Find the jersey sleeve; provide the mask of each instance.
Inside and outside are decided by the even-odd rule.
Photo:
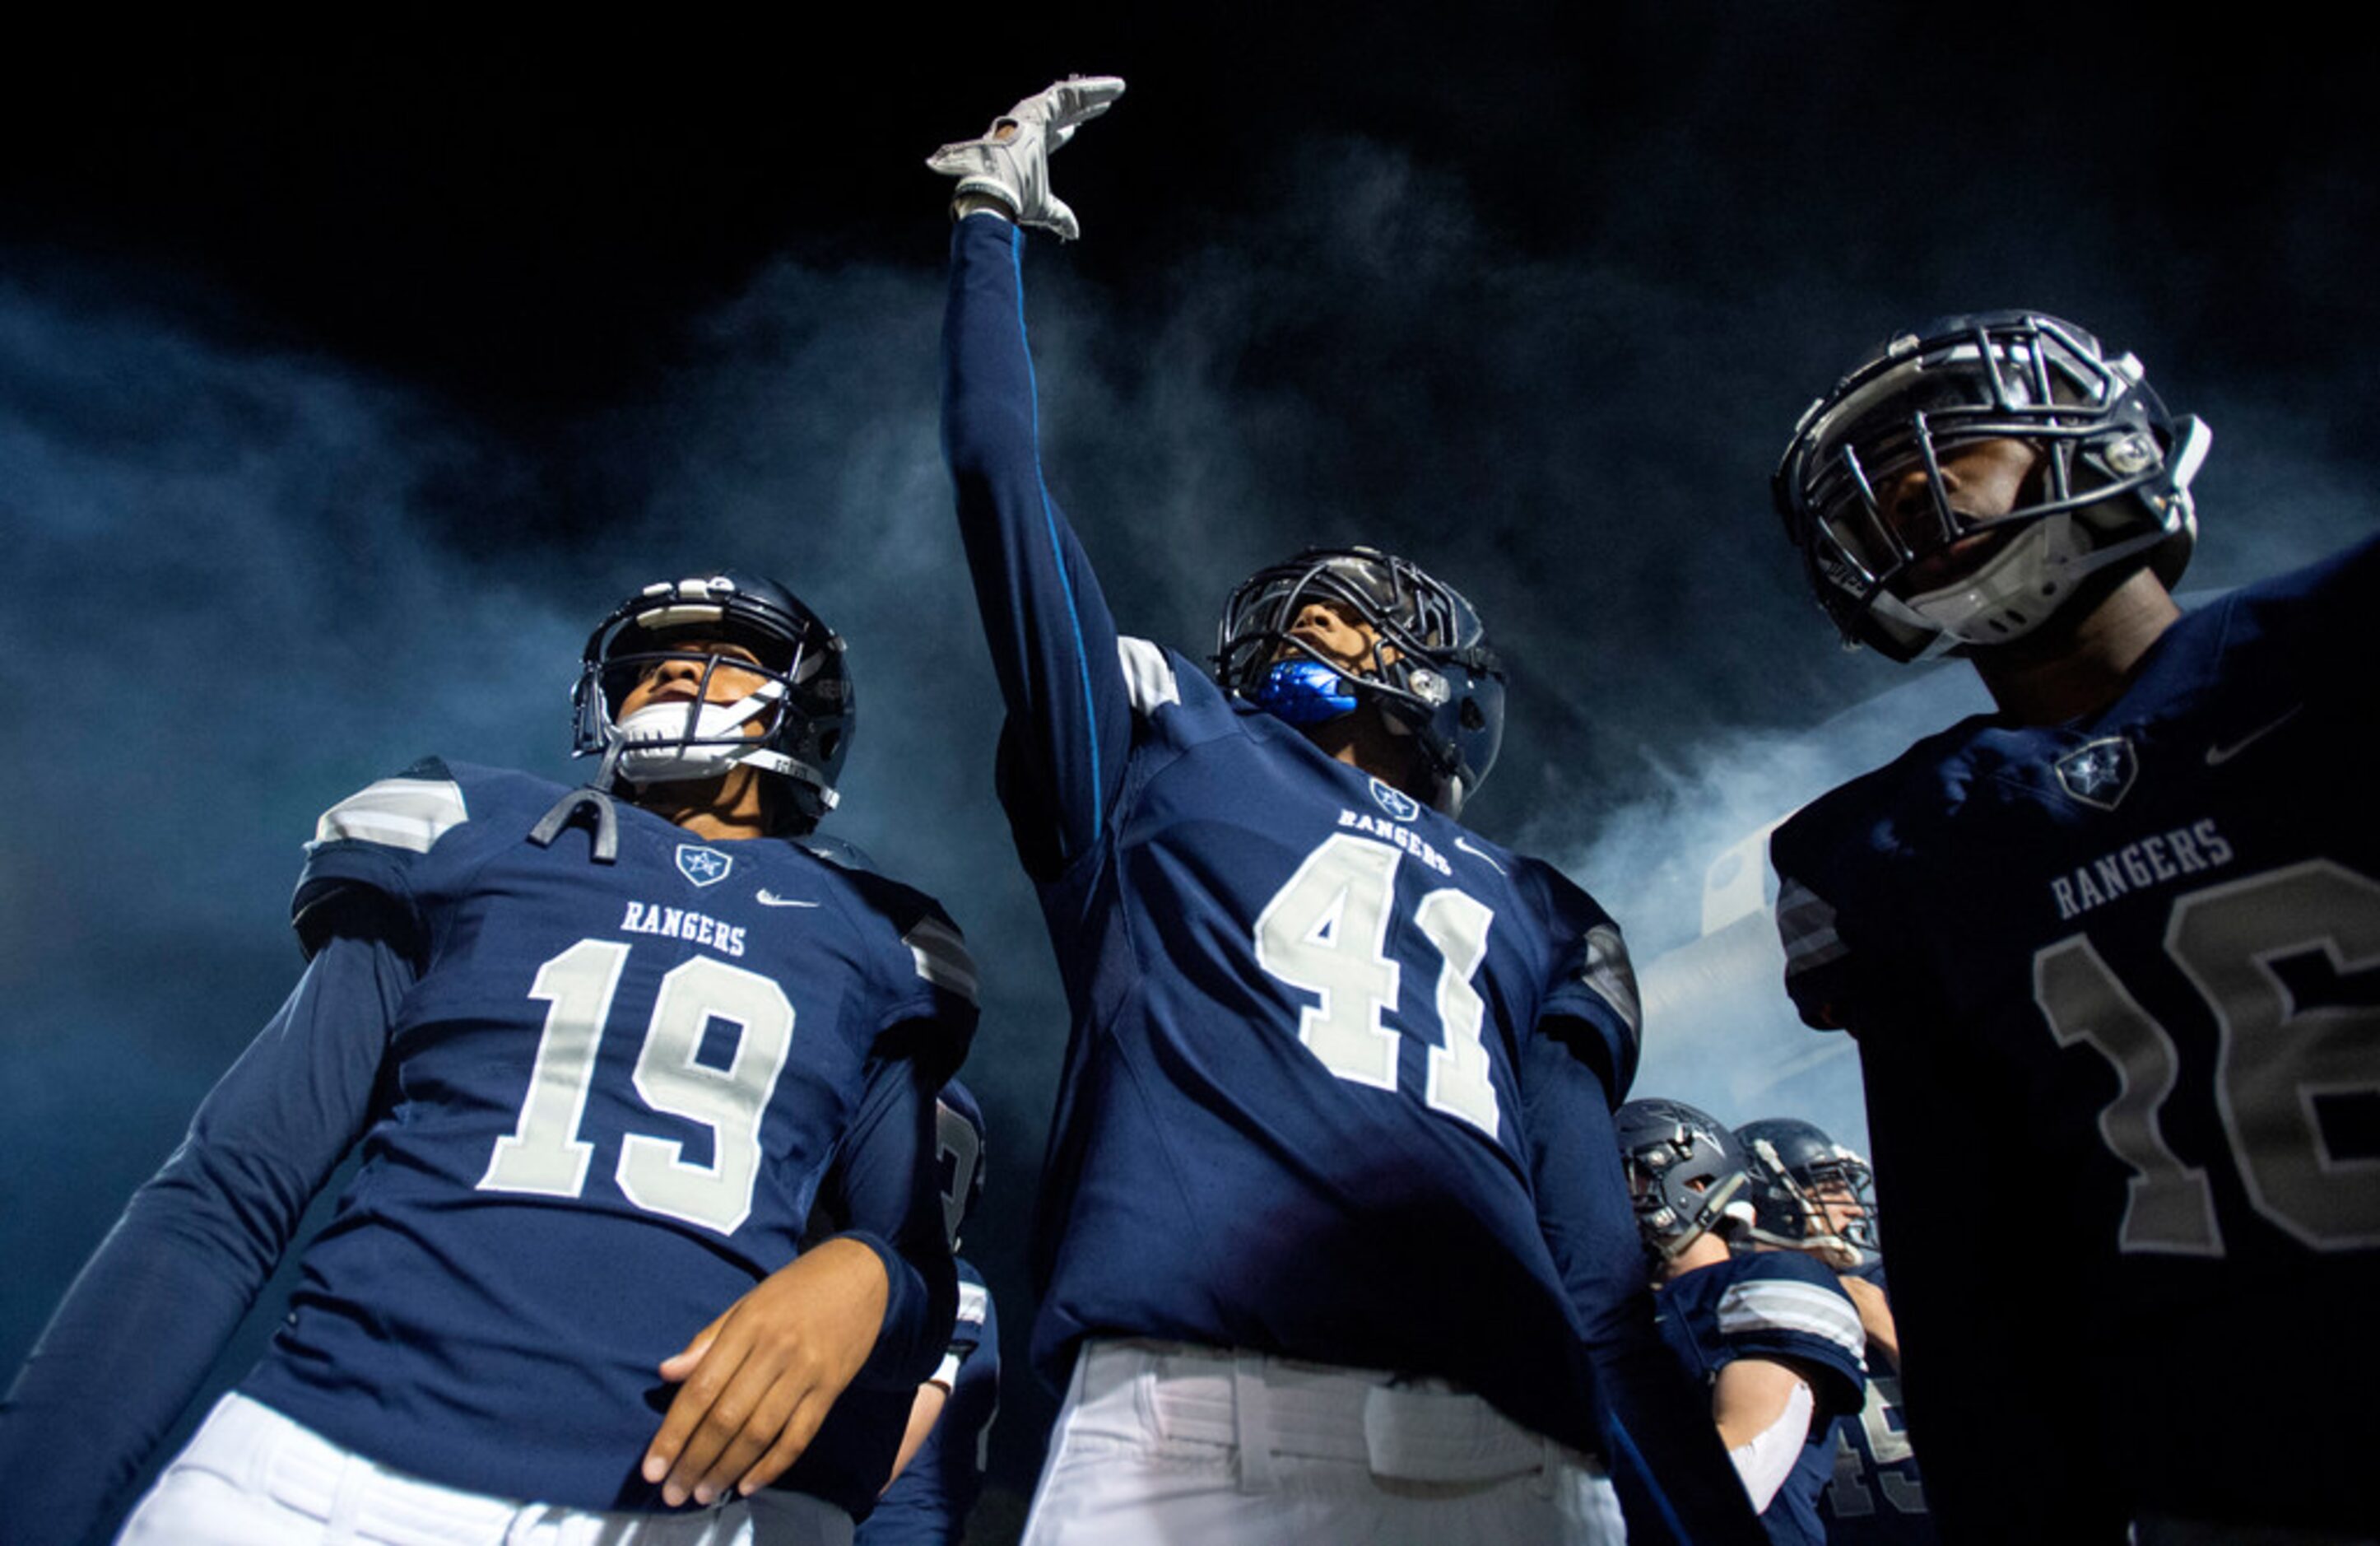
[[[956,222],[944,336],[943,441],[953,481],[961,532],[996,674],[1009,718],[1002,747],[1002,795],[1028,866],[1049,875],[1091,847],[1114,807],[1131,739],[1130,708],[1114,622],[1080,544],[1046,485],[1041,466],[1037,391],[1024,323],[1021,275],[1023,232],[998,216],[978,213]]]
[[[966,1054],[979,1016],[979,987],[975,962],[955,922],[932,900],[904,888],[885,905],[898,941],[885,953],[886,987],[879,1008],[877,1025],[879,1055],[914,1060],[941,1081],[954,1073]]]
[[[1771,841],[1771,859],[1779,882],[1775,913],[1785,958],[1785,987],[1804,1023],[1818,1029],[1848,1029],[1857,1037],[1870,1019],[1897,1011],[1905,991],[1894,984],[1892,966],[1899,953],[1882,931],[1892,912],[1881,896],[1883,868],[1889,850],[1876,834],[1877,820],[1861,817],[1877,775],[1871,774],[1808,807],[1779,827]]]
[[[1591,1066],[1603,1085],[1607,1106],[1616,1111],[1632,1085],[1641,1053],[1641,1007],[1633,967],[1620,927],[1585,892],[1548,867],[1529,859],[1526,875],[1550,929],[1556,966],[1540,1014],[1551,1035]]]
[[[416,955],[427,933],[415,886],[420,864],[442,839],[469,819],[463,785],[442,761],[428,757],[393,777],[380,780],[331,807],[319,820],[292,902],[292,922],[310,958],[324,940],[342,932],[379,938]]]
[[[278,1261],[310,1201],[368,1123],[391,1026],[414,974],[407,956],[383,941],[334,932],[322,937],[295,992],[201,1104],[182,1143],[132,1200],[67,1294],[0,1406],[0,1484],[12,1541],[77,1541],[128,1483],[203,1382],[206,1372]]]
[[[1551,1038],[1532,1034],[1523,1045],[1523,1116],[1542,1229],[1583,1328],[1585,1347],[1603,1415],[1607,1453],[1629,1515],[1631,1539],[1755,1543],[1767,1540],[1710,1421],[1706,1399],[1691,1383],[1656,1330],[1653,1295],[1620,1157],[1609,1095],[1590,1064]]]
[[[1864,1333],[1854,1303],[1828,1269],[1811,1258],[1790,1252],[1769,1252],[1744,1259],[1745,1270],[1721,1296],[1717,1309],[1718,1330],[1732,1356],[1790,1362],[1811,1381],[1817,1417],[1814,1431],[1829,1418],[1857,1413],[1864,1402]]]

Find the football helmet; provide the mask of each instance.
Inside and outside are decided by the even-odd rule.
[[[937,1150],[947,1239],[954,1251],[958,1247],[961,1229],[982,1197],[985,1184],[986,1122],[980,1106],[971,1092],[956,1079],[946,1084],[937,1099]]]
[[[1732,1131],[1707,1114],[1678,1101],[1650,1099],[1628,1102],[1614,1114],[1618,1140],[1642,1239],[1657,1268],[1678,1256],[1706,1232],[1716,1231],[1728,1241],[1751,1230],[1754,1221],[1746,1153]]]
[[[2037,311],[2005,310],[1942,318],[1890,340],[1803,412],[1773,480],[1773,496],[1819,601],[1852,647],[1865,642],[1896,660],[2011,641],[2145,564],[2170,588],[2179,578],[2196,538],[2190,486],[2212,439],[2202,420],[2168,414],[2131,354],[2109,356],[2085,329]],[[2043,457],[2020,505],[2003,516],[1962,511],[1942,478],[1940,461],[1958,448],[1997,439],[2022,439]],[[1912,574],[1925,560],[1988,529],[1995,538],[1968,567],[1920,591]],[[1925,472],[1930,499],[1924,509],[1889,493],[1911,471]]]
[[[1745,1124],[1735,1134],[1749,1156],[1755,1219],[1753,1236],[1762,1242],[1816,1253],[1847,1269],[1872,1262],[1878,1251],[1871,1167],[1862,1156],[1837,1142],[1814,1124],[1795,1118],[1770,1118]],[[1846,1219],[1829,1215],[1829,1203],[1839,1215],[1848,1200],[1856,1215]]]
[[[575,754],[603,757],[596,785],[608,788],[615,778],[636,785],[718,777],[740,764],[785,779],[789,797],[777,802],[779,830],[795,834],[808,832],[838,800],[835,783],[848,750],[856,707],[842,639],[785,588],[761,576],[729,568],[647,586],[614,608],[589,639],[574,696]],[[622,719],[617,711],[632,688],[650,672],[674,660],[699,667],[691,699],[646,705]],[[712,676],[723,670],[760,685],[732,702],[710,702]],[[735,644],[753,651],[758,666],[735,656],[673,647],[673,636]]]
[[[1366,547],[1306,549],[1293,559],[1258,570],[1233,590],[1221,614],[1215,663],[1217,679],[1224,688],[1298,726],[1328,722],[1372,700],[1392,729],[1413,736],[1423,749],[1430,781],[1429,804],[1451,817],[1485,780],[1501,745],[1506,679],[1475,610],[1459,593],[1407,561]],[[1354,676],[1291,633],[1304,603],[1326,600],[1349,609],[1377,631],[1372,662]]]

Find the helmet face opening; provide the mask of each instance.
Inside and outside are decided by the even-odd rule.
[[[1897,659],[2020,639],[2073,601],[2088,576],[2151,565],[2169,586],[2186,563],[2196,528],[2187,488],[2208,443],[2203,423],[2169,416],[2130,354],[2109,358],[2087,331],[2038,312],[2003,311],[1942,319],[1892,340],[1805,412],[1775,477],[1775,499],[1820,601],[1851,643],[1870,643]],[[1944,463],[1985,442],[2020,441],[2038,457],[2032,478],[2011,508],[1984,512],[1961,509],[1944,475]],[[1924,578],[1962,542],[1959,573]],[[1904,494],[1913,477],[1926,493],[1922,503]]]
[[[1298,725],[1320,724],[1352,712],[1367,700],[1378,703],[1392,724],[1416,736],[1431,773],[1430,804],[1451,816],[1484,780],[1500,748],[1505,678],[1475,610],[1458,592],[1406,561],[1369,548],[1315,549],[1257,572],[1234,590],[1222,611],[1215,659],[1216,679],[1227,690]],[[1319,601],[1367,624],[1375,634],[1371,660],[1353,674],[1292,633],[1302,609]]]
[[[589,637],[575,693],[575,754],[604,757],[599,785],[616,780],[638,785],[717,778],[740,765],[785,781],[773,822],[783,833],[805,833],[837,802],[835,782],[847,751],[854,708],[842,640],[784,588],[761,577],[728,570],[649,586],[618,606]],[[657,700],[621,713],[638,685],[672,674],[682,687]]]

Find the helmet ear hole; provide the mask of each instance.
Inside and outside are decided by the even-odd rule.
[[[1464,729],[1475,732],[1486,728],[1487,720],[1475,699],[1466,697],[1462,703],[1460,711],[1460,720]]]

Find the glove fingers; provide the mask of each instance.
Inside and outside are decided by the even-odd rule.
[[[1073,124],[1103,115],[1124,91],[1126,83],[1118,76],[1074,77],[1052,87],[1049,93],[1059,98],[1059,114],[1062,120]]]

